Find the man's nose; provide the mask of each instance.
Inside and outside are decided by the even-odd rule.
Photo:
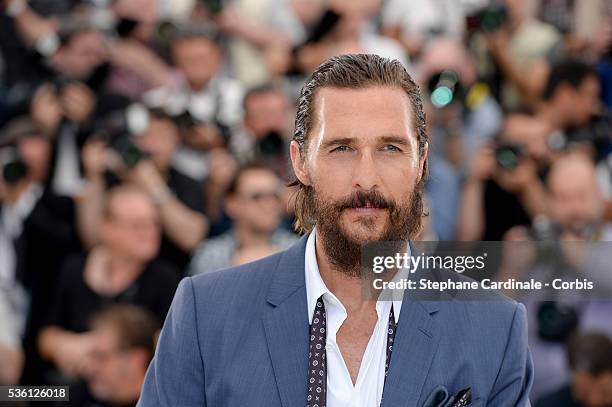
[[[374,159],[373,153],[369,151],[362,152],[358,161],[353,169],[352,187],[368,191],[380,186],[380,179],[379,170]]]

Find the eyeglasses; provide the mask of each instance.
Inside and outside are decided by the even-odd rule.
[[[261,191],[248,193],[243,195],[246,199],[255,202],[260,202],[265,199],[273,198],[277,200],[281,200],[281,195],[280,191],[276,190],[278,191]]]
[[[101,350],[103,349],[98,349],[91,351],[90,356],[93,360],[100,362],[106,362],[112,358],[118,356],[125,355],[128,349],[120,348],[110,349]]]

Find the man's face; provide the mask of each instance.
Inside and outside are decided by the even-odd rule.
[[[586,407],[612,407],[612,372],[606,372],[599,375],[594,375],[584,372],[573,372],[572,377],[571,386],[574,396],[580,403]]]
[[[218,70],[221,56],[219,49],[213,42],[205,38],[188,38],[179,40],[172,44],[172,53],[174,62],[177,67],[185,76],[193,90],[198,90],[205,86],[212,78]]]
[[[598,78],[591,76],[586,78],[578,88],[574,92],[574,97],[572,101],[572,105],[574,120],[574,125],[580,126],[586,124],[592,117],[598,113],[600,105],[600,84]]]
[[[86,78],[98,66],[105,61],[106,55],[103,35],[95,31],[84,31],[72,35],[65,46],[61,48],[58,54],[59,59],[57,67],[64,75],[73,78]]]
[[[174,123],[170,120],[162,119],[153,117],[146,131],[142,134],[136,137],[135,140],[139,148],[150,154],[153,161],[159,170],[164,171],[170,166],[171,160],[180,138],[178,129]]]
[[[245,172],[241,175],[236,192],[233,196],[228,198],[227,207],[230,215],[236,223],[240,223],[252,230],[262,233],[273,233],[278,227],[282,216],[281,193],[281,183],[279,179],[272,171],[265,169],[253,169]]]
[[[97,327],[91,334],[93,341],[93,348],[91,354],[91,364],[87,376],[90,389],[97,399],[109,401],[114,400],[119,389],[129,370],[129,359],[126,355],[125,351],[119,349],[117,336],[112,327],[108,326]]]
[[[19,153],[26,163],[28,170],[29,176],[36,181],[43,181],[47,173],[51,157],[52,149],[49,140],[41,136],[31,136],[23,139],[19,142],[18,147]]]
[[[151,260],[157,254],[160,243],[160,235],[159,216],[155,207],[145,195],[130,192],[116,195],[111,199],[108,217],[103,221],[102,236],[103,243],[117,252],[121,253],[125,256],[144,262]]]
[[[562,225],[565,230],[580,234],[587,226],[596,222],[601,219],[603,208],[602,197],[597,185],[595,171],[589,164],[574,160],[550,174],[549,187],[551,196],[550,205],[553,218]]]
[[[326,235],[345,246],[359,247],[366,242],[381,240],[403,240],[413,237],[420,225],[421,210],[414,204],[419,204],[421,200],[417,183],[421,180],[426,153],[420,157],[418,141],[412,117],[410,102],[404,91],[398,88],[371,87],[359,90],[330,88],[320,89],[316,96],[312,130],[308,134],[306,157],[300,157],[297,143],[293,141],[291,150],[294,169],[301,182],[313,188],[318,230],[321,234]],[[329,257],[340,257],[340,253],[333,254]]]
[[[270,132],[275,131],[282,134],[287,126],[287,119],[289,107],[287,99],[283,94],[275,91],[252,95],[246,102],[245,117],[245,124],[254,135],[256,139],[260,139]]]

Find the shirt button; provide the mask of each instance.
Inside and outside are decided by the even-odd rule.
[[[331,344],[327,344],[325,347],[326,351],[331,351],[333,350],[333,346]]]

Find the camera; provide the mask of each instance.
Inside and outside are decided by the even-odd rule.
[[[514,143],[502,143],[495,147],[494,153],[497,164],[499,167],[505,170],[511,170],[516,168],[520,163],[521,158],[524,156],[524,152],[522,146]]]
[[[209,12],[214,15],[219,13],[223,8],[223,0],[201,0],[205,7],[208,11]]]
[[[2,171],[2,176],[5,183],[9,185],[15,185],[27,177],[27,166],[25,162],[14,147],[5,147],[0,150],[0,167]]]
[[[281,154],[285,154],[284,153],[285,142],[282,135],[278,131],[272,130],[265,135],[262,139],[258,141],[257,145],[257,149],[262,155],[267,156],[272,156]]]
[[[437,108],[444,108],[463,95],[463,89],[461,85],[459,74],[453,70],[446,70],[433,74],[427,81],[431,104]]]
[[[499,3],[494,3],[472,15],[467,17],[467,23],[468,31],[471,32],[480,31],[486,33],[493,33],[498,31],[506,22],[508,18],[508,14],[505,4]]]
[[[136,166],[139,162],[148,157],[143,151],[134,144],[132,138],[141,134],[147,129],[149,122],[149,112],[145,107],[136,103],[130,105],[125,109],[116,111],[111,113],[100,121],[96,127],[98,129],[96,133],[102,136],[105,140],[110,148],[117,152],[127,167],[132,168]]]
[[[177,115],[173,116],[173,119],[178,127],[182,130],[189,130],[197,126],[205,124],[205,122],[192,115],[189,110],[184,110],[183,112]]]
[[[538,334],[542,340],[554,342],[563,342],[577,329],[579,321],[579,314],[577,309],[569,305],[554,301],[549,301],[541,303],[537,312]]]
[[[336,29],[341,19],[341,15],[333,10],[327,8],[320,18],[311,30],[305,43],[306,44],[318,43],[328,36],[332,32]]]

